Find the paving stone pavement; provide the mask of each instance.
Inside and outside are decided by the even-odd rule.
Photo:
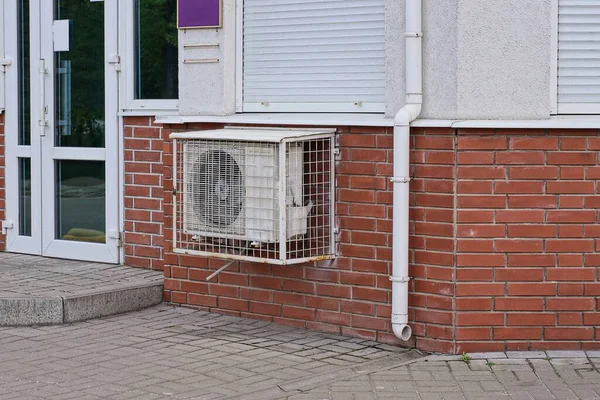
[[[0,299],[4,298],[51,297],[58,296],[63,297],[81,295],[97,292],[117,290],[137,285],[144,285],[163,282],[163,274],[159,272],[122,266],[55,259],[0,252]]]
[[[414,357],[416,353],[366,340],[307,331],[265,322],[160,305],[149,309],[127,314],[65,325],[29,327],[0,327],[0,399],[219,399],[260,391],[253,398],[263,399],[268,395],[284,396],[278,385],[329,376],[346,368],[380,361],[398,363],[405,354]]]
[[[450,400],[539,400],[600,399],[600,357],[600,352],[576,352],[547,352],[537,352],[532,354],[525,352],[518,354],[497,356],[487,359],[485,354],[476,357],[467,364],[456,357],[432,357],[395,368],[338,381],[301,393],[292,394],[284,398],[291,400],[366,400],[389,399]],[[549,357],[553,353],[559,358]],[[515,356],[524,358],[510,358]]]
[[[0,399],[127,399],[352,400],[393,399],[446,400],[469,399],[541,399],[600,399],[600,352],[529,352],[474,354],[468,364],[453,356],[423,356],[417,352],[360,339],[307,331],[265,322],[161,305],[149,309],[122,315],[65,325],[49,326],[0,328]]]

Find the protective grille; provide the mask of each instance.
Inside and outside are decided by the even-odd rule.
[[[332,258],[334,253],[333,138],[331,134],[322,137],[306,139],[299,138],[286,139],[281,142],[258,142],[226,140],[188,139],[174,140],[176,174],[174,196],[174,251],[211,257],[283,264],[290,264]]]

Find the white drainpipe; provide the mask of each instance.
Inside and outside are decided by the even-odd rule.
[[[404,341],[410,339],[412,331],[408,323],[408,284],[410,279],[408,274],[409,254],[409,193],[410,171],[410,123],[418,117],[421,111],[422,99],[422,0],[406,0],[406,6],[406,105],[396,114],[394,128],[394,151],[393,206],[393,263],[391,280],[392,284],[392,329],[396,337]]]

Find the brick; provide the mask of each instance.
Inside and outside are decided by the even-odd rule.
[[[509,148],[519,150],[557,150],[559,146],[558,145],[558,138],[550,137],[536,137],[534,138],[528,137],[524,138],[509,138]]]
[[[505,291],[504,283],[456,283],[456,295],[460,297],[467,296],[478,296],[482,295],[489,296],[503,295]]]
[[[505,260],[504,255],[494,254],[458,254],[457,257],[457,267],[500,267],[504,266]]]
[[[544,330],[544,338],[547,340],[590,340],[594,339],[594,329],[585,327],[574,328],[570,328],[546,327]]]
[[[463,311],[476,311],[491,310],[492,306],[492,299],[488,297],[476,297],[472,298],[456,298],[456,310]]]
[[[494,211],[469,210],[468,211],[464,210],[459,210],[457,216],[457,223],[489,223],[494,221]]]
[[[253,313],[269,315],[277,316],[281,316],[281,312],[282,306],[278,304],[266,303],[254,302],[250,302],[249,307],[249,311]]]
[[[484,312],[463,312],[456,315],[456,322],[457,326],[500,326],[504,325],[504,319],[505,321],[504,313]]]
[[[414,143],[415,148],[420,149],[426,149],[449,150],[454,150],[454,138],[446,136],[416,136],[414,139]]]
[[[376,199],[375,198],[375,191],[369,190],[360,190],[352,189],[354,190],[344,189],[339,190],[339,201],[347,202],[370,203],[375,203]]]
[[[494,163],[494,153],[490,151],[491,152],[473,151],[471,152],[467,151],[459,152],[457,158],[458,164],[463,165],[490,165]]]
[[[376,276],[370,273],[346,272],[340,272],[340,281],[342,284],[362,286],[371,286],[371,287],[375,286],[376,280]]]
[[[582,283],[560,283],[559,286],[559,296],[583,296],[584,294],[584,284]]]
[[[575,325],[579,326],[583,325],[583,314],[579,312],[576,312],[572,313],[558,313],[558,325]]]
[[[585,171],[584,167],[576,166],[561,166],[560,169],[560,178],[562,179],[583,180],[585,175]]]
[[[542,152],[520,152],[511,151],[507,152],[496,152],[496,164],[517,165],[528,165],[545,164],[545,154]]]
[[[556,196],[550,195],[508,195],[508,208],[538,208],[549,209],[556,208],[557,204]]]
[[[596,272],[594,268],[573,268],[569,267],[567,268],[556,268],[548,269],[546,273],[546,279],[550,281],[591,281],[595,280]]]
[[[457,328],[455,332],[455,336],[456,340],[490,340],[492,336],[491,333],[491,328],[484,328],[479,327],[475,328]]]
[[[554,326],[556,322],[556,314],[552,313],[511,313],[507,315],[507,325],[512,326]]]
[[[386,319],[372,317],[359,315],[351,315],[351,326],[355,328],[362,328],[379,330],[383,331],[388,329],[388,323]]]
[[[492,194],[493,189],[493,185],[491,181],[459,181],[457,188],[457,193],[464,194]]]
[[[490,268],[461,268],[456,271],[456,279],[459,281],[479,281],[488,282],[493,280],[494,269]]]
[[[480,238],[491,238],[506,237],[506,228],[502,225],[457,225],[457,237]]]
[[[458,179],[502,179],[506,177],[506,168],[502,166],[458,166]]]
[[[324,269],[319,269],[305,268],[305,279],[310,280],[328,282],[340,282],[340,272],[336,270]]]
[[[378,302],[387,302],[388,298],[388,291],[386,290],[375,289],[358,287],[352,287],[352,299],[362,300],[366,300]]]
[[[349,326],[351,322],[351,314],[350,314],[320,310],[316,310],[316,320],[318,321],[332,324]]]
[[[493,327],[493,335],[494,339],[504,340],[527,339],[527,340],[538,339],[538,340],[542,338],[542,328],[525,328],[511,327],[507,328]]]
[[[316,315],[316,310],[311,308],[298,307],[286,305],[282,306],[282,316],[288,318],[298,319],[303,320],[314,320]]]
[[[553,165],[596,165],[596,152],[547,152],[547,163]]]
[[[595,193],[595,183],[587,181],[576,181],[572,182],[568,181],[557,181],[553,182],[548,182],[547,185],[546,192],[549,194],[591,194]]]
[[[477,239],[458,239],[457,242],[457,251],[460,253],[480,253],[493,252],[493,240]]]
[[[475,196],[477,195],[467,196],[462,195],[458,197],[458,204],[459,208],[478,208],[482,209],[489,208],[505,208],[506,204],[506,196]]]
[[[496,252],[505,253],[537,253],[542,251],[543,247],[543,240],[525,239],[496,239],[494,243],[494,247]]]
[[[270,289],[281,290],[283,283],[282,279],[278,278],[262,276],[250,276],[250,286],[257,288]]]
[[[564,238],[583,238],[584,236],[584,230],[583,225],[560,225],[559,228],[559,237]]]
[[[495,211],[496,223],[510,223],[514,222],[521,223],[531,223],[544,222],[545,216],[544,211],[540,210],[499,210]]]
[[[589,252],[594,252],[594,240],[590,239],[548,239],[546,242],[546,252],[566,253]]]
[[[547,310],[564,310],[568,311],[573,310],[590,311],[595,309],[595,304],[594,299],[588,298],[551,298],[546,300],[546,306]]]
[[[509,283],[507,286],[508,295],[513,296],[552,296],[556,295],[557,291],[557,285],[554,283]]]
[[[458,150],[502,150],[507,149],[508,145],[507,137],[458,137]]]
[[[496,269],[495,274],[495,281],[520,281],[541,282],[544,277],[544,273],[543,269],[536,269],[532,268],[526,269],[515,269],[510,268],[506,269]]]
[[[508,175],[510,179],[523,180],[531,180],[548,179],[557,179],[559,176],[559,171],[558,167],[546,166],[527,166],[525,167],[510,167],[508,171]]]
[[[544,300],[541,298],[496,298],[494,302],[494,311],[542,311],[544,308]]]
[[[440,324],[451,325],[453,320],[453,313],[449,312],[437,311],[429,310],[417,309],[415,313],[415,320],[421,322],[427,322],[431,323]]]
[[[386,189],[387,185],[387,180],[383,177],[375,177],[371,176],[367,177],[363,176],[350,176],[350,187],[353,189],[371,189],[382,190]]]
[[[596,211],[590,210],[573,210],[569,211],[555,210],[548,210],[547,221],[549,223],[596,223]]]
[[[544,193],[544,182],[540,181],[495,181],[494,184],[494,194],[540,194]]]
[[[557,227],[553,225],[508,225],[508,238],[552,238],[557,236]]]

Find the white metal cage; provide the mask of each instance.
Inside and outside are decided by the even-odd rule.
[[[178,133],[172,134],[174,153],[174,192],[173,246],[175,252],[210,257],[286,265],[334,258],[334,208],[334,130],[225,128],[218,130]]]

